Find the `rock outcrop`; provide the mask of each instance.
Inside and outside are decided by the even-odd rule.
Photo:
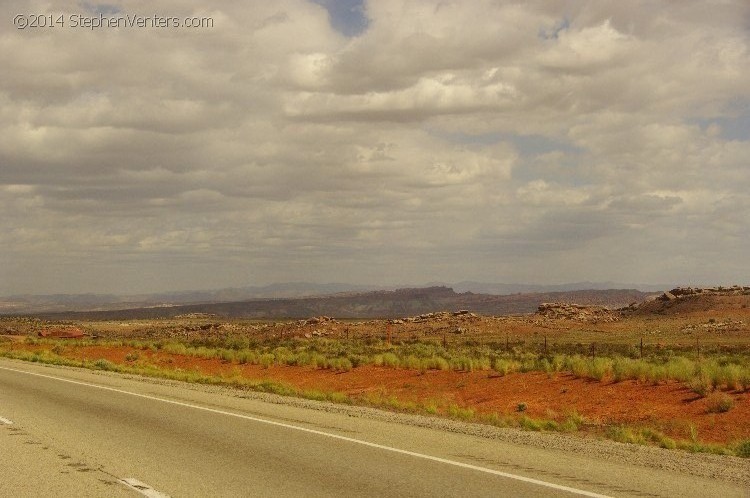
[[[612,322],[617,321],[621,318],[619,313],[602,306],[583,305],[567,303],[541,303],[538,308],[537,314],[550,319],[564,319],[587,322]]]
[[[750,295],[750,286],[743,286],[735,285],[730,287],[717,286],[717,287],[698,288],[690,287],[679,287],[663,293],[660,299],[664,301],[669,301],[683,297],[699,295]]]

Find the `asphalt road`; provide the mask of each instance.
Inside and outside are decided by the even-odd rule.
[[[0,496],[149,496],[463,496],[503,496],[526,497],[551,496],[748,496],[748,491],[730,483],[620,463],[607,462],[570,453],[515,445],[479,437],[249,399],[199,387],[147,382],[122,376],[0,359]]]

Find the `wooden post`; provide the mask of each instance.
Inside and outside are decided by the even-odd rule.
[[[447,336],[445,331],[444,330],[443,337],[443,348],[447,348]]]
[[[548,353],[547,340],[547,336],[545,334],[544,339],[544,351],[545,357]]]
[[[591,345],[591,349],[592,361],[595,360],[595,343],[592,343]]]
[[[640,357],[642,360],[643,356],[643,337],[641,337],[640,342]]]
[[[509,339],[508,334],[506,331],[506,336],[505,347],[506,353],[509,352]]]

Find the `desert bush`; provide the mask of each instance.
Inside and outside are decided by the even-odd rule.
[[[465,371],[469,372],[474,370],[474,363],[470,357],[464,355],[451,359],[450,365],[453,370],[461,371]]]
[[[587,360],[580,356],[577,355],[566,358],[566,362],[565,367],[575,376],[580,378],[584,378],[588,376],[589,372],[589,366]]]
[[[737,445],[735,452],[736,455],[743,458],[750,458],[750,439],[742,441]]]
[[[344,371],[348,372],[353,368],[351,362],[348,358],[344,357],[341,357],[332,359],[328,363],[330,368],[340,371]]]
[[[117,371],[118,369],[117,365],[105,359],[97,359],[92,365],[97,369],[108,371]]]
[[[275,356],[271,353],[268,353],[261,355],[259,359],[259,362],[262,367],[266,369],[273,365],[275,360]]]
[[[328,368],[328,359],[323,355],[319,353],[315,352],[310,354],[309,359],[309,365],[315,368],[324,368],[322,369]]]
[[[519,425],[522,429],[532,431],[541,431],[543,428],[543,424],[539,421],[533,419],[526,416],[522,416],[519,420]]]
[[[225,346],[230,349],[238,350],[242,350],[250,348],[250,342],[248,338],[244,337],[232,337],[225,340]]]
[[[231,362],[235,360],[236,358],[236,354],[234,350],[228,349],[223,349],[219,351],[219,356],[223,361],[227,362]]]
[[[742,371],[739,378],[740,385],[743,391],[747,391],[750,390],[750,368],[746,367]]]
[[[401,367],[414,370],[422,370],[422,361],[417,357],[413,355],[409,355],[401,360]]]
[[[438,356],[431,356],[433,357],[423,359],[422,364],[424,368],[432,370],[449,370],[450,365],[446,359],[442,357]]]
[[[259,362],[259,358],[258,354],[254,351],[247,349],[242,349],[236,353],[236,360],[241,364],[256,364]]]
[[[475,413],[474,409],[468,408],[463,408],[455,404],[451,404],[448,408],[447,412],[450,417],[462,420],[470,420],[474,419]]]
[[[382,366],[390,368],[397,368],[400,363],[398,358],[395,354],[390,352],[385,352],[387,353],[382,354]]]
[[[722,367],[721,372],[721,378],[723,385],[727,388],[731,390],[737,390],[741,385],[742,368],[736,364],[729,364]]]
[[[502,376],[504,376],[517,370],[517,365],[515,362],[500,358],[495,360],[493,365],[493,369]]]
[[[283,346],[279,346],[274,349],[273,352],[275,360],[278,364],[294,364],[295,356],[291,350]]]
[[[577,411],[573,411],[567,415],[565,419],[559,426],[559,430],[566,432],[575,432],[579,430],[584,425],[586,421],[584,417],[580,415]]]
[[[662,383],[668,380],[668,373],[666,365],[649,365],[647,377],[649,382],[655,385]]]
[[[688,387],[694,392],[702,397],[706,396],[713,391],[713,386],[711,380],[707,375],[703,374],[699,374],[688,382]]]
[[[696,366],[695,362],[683,357],[678,357],[669,361],[666,366],[666,372],[668,378],[682,382],[688,382],[696,375]]]
[[[184,344],[180,343],[175,343],[171,342],[167,343],[161,345],[161,350],[167,353],[173,354],[184,355],[188,354],[188,349]]]
[[[606,434],[608,438],[619,442],[635,444],[644,444],[645,441],[641,434],[629,427],[621,425],[615,425],[607,428]]]
[[[605,358],[596,358],[590,362],[589,369],[590,369],[589,376],[597,380],[601,381],[608,377],[610,377],[612,372],[612,360]]]
[[[725,393],[716,390],[707,397],[707,411],[710,413],[723,413],[728,411],[734,407],[734,399]]]
[[[358,354],[353,354],[348,356],[348,357],[352,364],[353,368],[356,368],[362,365],[364,365],[370,362],[369,358],[366,356]]]
[[[663,448],[669,449],[673,449],[677,447],[676,442],[671,438],[656,430],[647,428],[643,428],[640,432],[641,438],[647,442],[653,443]]]

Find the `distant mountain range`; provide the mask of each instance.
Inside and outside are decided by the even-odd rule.
[[[499,315],[535,312],[541,302],[567,302],[602,305],[615,308],[642,301],[650,294],[635,289],[607,290],[585,290],[539,293],[521,293],[506,295],[479,294],[471,292],[456,293],[453,289],[442,286],[361,292],[343,292],[325,296],[286,298],[259,298],[241,301],[176,305],[166,305],[113,310],[52,312],[38,313],[34,316],[49,319],[84,319],[109,320],[171,318],[190,313],[210,313],[222,318],[295,319],[324,315],[340,318],[397,318],[444,310],[452,311],[463,309],[486,315]]]
[[[73,311],[104,311],[156,307],[235,302],[259,299],[280,299],[333,296],[337,295],[378,291],[393,291],[395,287],[335,283],[319,284],[303,282],[292,282],[258,286],[252,286],[214,290],[169,292],[137,295],[88,294],[17,295],[0,298],[0,314],[22,314]],[[512,284],[463,281],[454,284],[435,282],[417,288],[440,287],[450,287],[458,293],[472,292],[478,294],[501,295],[560,292],[583,290],[631,289],[647,292],[661,291],[672,287],[668,285],[661,286],[625,284],[610,282],[599,283],[584,282],[555,285]]]

